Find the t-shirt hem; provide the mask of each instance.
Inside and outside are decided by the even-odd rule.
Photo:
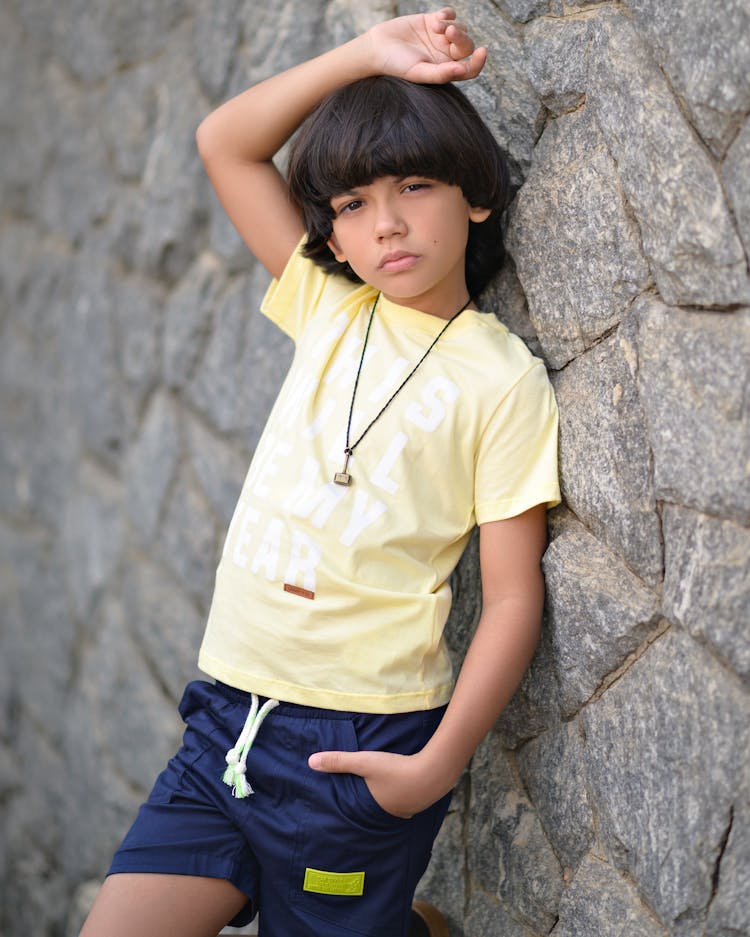
[[[236,670],[202,652],[199,656],[198,667],[210,677],[237,689],[285,702],[337,711],[346,711],[377,714],[392,714],[433,709],[446,704],[450,698],[453,687],[453,681],[434,688],[390,695],[353,693],[298,685],[266,677],[257,676]]]

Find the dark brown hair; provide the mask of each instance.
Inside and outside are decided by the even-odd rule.
[[[495,139],[465,95],[452,84],[420,85],[388,76],[376,76],[345,85],[325,99],[303,124],[292,144],[288,173],[290,194],[302,211],[308,237],[302,253],[330,272],[341,273],[355,282],[362,282],[347,263],[338,263],[328,245],[334,214],[330,202],[332,197],[386,176],[422,176],[460,187],[471,207],[492,209],[484,223],[470,222],[466,254],[466,281],[470,294],[476,297],[500,268],[505,258],[500,218],[508,200],[508,172],[506,160]]]

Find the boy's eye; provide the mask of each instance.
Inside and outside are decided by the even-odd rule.
[[[351,201],[344,203],[336,208],[336,214],[339,215],[356,211],[363,204],[362,200],[351,200]]]
[[[408,192],[413,191],[418,191],[422,189],[426,189],[430,188],[430,184],[426,182],[415,182],[407,184],[404,188],[404,191]]]

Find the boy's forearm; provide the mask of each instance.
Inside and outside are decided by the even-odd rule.
[[[376,73],[369,34],[363,34],[339,47],[263,81],[231,99],[207,116],[198,128],[197,140],[203,159],[209,158],[214,150],[224,155],[228,153],[248,163],[269,161],[291,136],[311,111],[331,92],[344,85]]]
[[[538,643],[541,617],[542,592],[538,596],[507,600],[495,606],[484,609],[474,638],[466,655],[452,698],[438,729],[418,757],[426,783],[434,788],[436,798],[454,787],[478,745],[491,729],[516,690],[530,662]]]

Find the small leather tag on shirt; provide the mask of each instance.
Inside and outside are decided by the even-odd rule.
[[[283,584],[284,591],[298,596],[304,598],[311,600],[315,598],[315,592],[287,583]]]
[[[320,894],[347,896],[363,896],[364,887],[365,871],[342,873],[312,869],[308,867],[305,871],[303,890]]]

